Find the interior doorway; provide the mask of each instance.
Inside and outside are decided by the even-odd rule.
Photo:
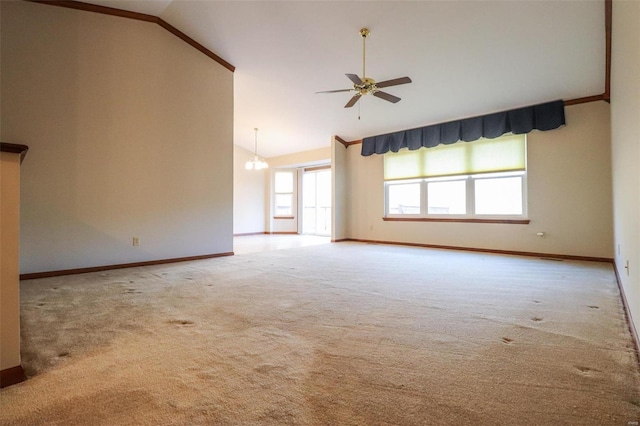
[[[317,168],[305,169],[302,178],[302,197],[303,201],[302,224],[302,233],[308,235],[331,236],[332,202],[332,196],[331,169],[327,167],[322,168]]]

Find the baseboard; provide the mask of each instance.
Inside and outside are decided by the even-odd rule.
[[[257,232],[241,233],[233,234],[234,237],[246,236],[259,235],[264,235],[269,233],[265,231],[261,231],[263,232]]]
[[[625,317],[635,345],[636,355],[638,363],[640,364],[640,340],[638,332],[634,322],[625,292],[623,287],[621,278],[619,274],[617,266],[614,260],[612,264],[614,270],[618,287],[620,292],[625,314]]]
[[[52,277],[58,276],[79,274],[104,271],[109,270],[148,266],[189,261],[207,259],[228,256],[233,256],[235,252],[223,252],[225,253],[220,253],[194,256],[138,262],[82,268],[62,270],[41,272],[24,274],[20,274],[20,280],[27,280]]]
[[[354,241],[346,238],[342,238],[340,239],[332,239],[331,241],[332,243],[348,241]]]
[[[296,231],[287,231],[275,232],[271,232],[265,231],[265,234],[272,235],[298,235],[298,232]]]
[[[23,369],[21,365],[17,365],[19,366],[8,368],[9,369],[0,370],[0,388],[4,388],[21,382],[27,379]]]
[[[511,255],[567,260],[590,261],[612,263],[613,259],[609,258],[569,255],[531,252],[504,250],[479,248],[452,246],[430,244],[403,242],[372,240],[347,238],[339,241],[350,241],[374,244],[379,244],[396,245],[428,248],[478,252]]]

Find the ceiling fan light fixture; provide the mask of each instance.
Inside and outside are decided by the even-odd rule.
[[[245,170],[262,170],[268,168],[268,164],[265,160],[258,156],[257,151],[257,136],[258,128],[254,128],[255,136],[254,155],[251,160],[247,161],[245,165]]]
[[[372,95],[376,97],[392,103],[400,102],[401,98],[382,91],[381,88],[394,86],[411,83],[413,81],[408,77],[402,77],[383,81],[378,83],[373,79],[366,76],[366,38],[370,35],[370,31],[366,28],[362,28],[359,33],[363,40],[362,61],[363,65],[362,72],[362,78],[355,74],[345,74],[353,84],[352,88],[318,92],[315,93],[327,93],[352,92],[352,97],[344,108],[349,108],[355,105],[362,96],[368,95]]]

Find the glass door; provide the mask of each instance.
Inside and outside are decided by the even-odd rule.
[[[305,171],[303,175],[303,187],[302,191],[303,207],[303,234],[331,236],[331,221],[332,217],[331,206],[332,199],[331,192],[331,169],[320,169],[322,170]]]

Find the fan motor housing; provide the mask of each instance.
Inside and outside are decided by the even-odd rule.
[[[354,90],[358,92],[362,95],[364,95],[372,93],[378,90],[375,84],[375,80],[367,77],[362,79],[362,84],[360,85],[355,85],[354,83]]]

